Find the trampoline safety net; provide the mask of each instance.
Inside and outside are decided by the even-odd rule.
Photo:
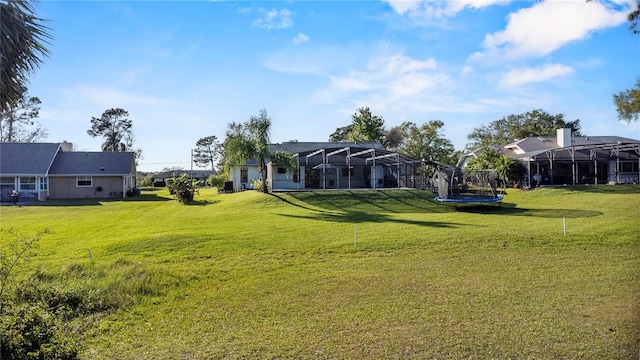
[[[497,194],[496,175],[496,170],[462,170],[458,169],[452,170],[439,169],[434,175],[432,184],[437,187],[437,191],[438,195],[435,200],[442,201],[473,202],[494,202],[503,199]]]

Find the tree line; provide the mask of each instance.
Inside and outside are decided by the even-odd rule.
[[[397,126],[387,129],[383,118],[372,113],[368,107],[360,107],[351,117],[351,123],[336,129],[329,137],[329,141],[378,142],[390,150],[397,151],[416,158],[447,164],[455,164],[462,152],[496,144],[504,144],[530,136],[552,136],[558,128],[571,128],[572,135],[580,136],[580,120],[566,121],[563,114],[550,114],[541,109],[534,109],[522,114],[512,114],[475,128],[467,137],[469,141],[464,150],[456,150],[450,140],[443,136],[444,122],[437,120],[430,120],[423,123],[405,122]],[[28,80],[49,54],[50,28],[44,25],[45,20],[36,15],[33,7],[34,1],[22,0],[0,0],[0,17],[3,23],[1,28],[0,65],[2,80],[0,84],[0,142],[37,142],[47,137],[47,128],[37,121],[41,103],[39,98],[28,94]],[[265,110],[260,110],[259,116],[252,116],[247,123],[232,123],[228,125],[225,139],[221,144],[214,134],[201,138],[195,144],[194,161],[199,165],[223,172],[226,164],[253,157],[257,158],[261,172],[267,171],[263,161],[277,157],[285,166],[289,158],[282,154],[271,154],[268,150],[271,120]],[[103,137],[102,151],[130,151],[135,153],[137,161],[142,158],[142,149],[134,147],[135,138],[128,112],[121,108],[113,108],[105,111],[101,116],[90,118],[91,128],[86,132],[92,137]],[[640,77],[633,87],[613,95],[619,119],[628,122],[637,121],[640,114]],[[632,31],[638,34],[637,25],[640,9],[640,0],[630,13],[628,19]]]

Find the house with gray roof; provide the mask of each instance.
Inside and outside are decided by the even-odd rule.
[[[588,136],[572,137],[570,129],[558,129],[555,137],[531,137],[519,140],[503,146],[494,146],[495,149],[514,159],[519,160],[527,166],[528,173],[522,181],[524,187],[543,185],[609,184],[640,183],[640,140],[616,136]],[[458,166],[463,168],[469,160],[478,155],[487,148],[482,148],[464,155],[460,160]]]
[[[80,198],[122,198],[136,187],[136,176],[135,154],[131,152],[74,152],[70,143],[2,143],[0,145],[0,196],[2,201],[8,201],[12,191],[17,190],[20,200],[38,200]]]
[[[387,150],[378,142],[365,143],[343,142],[302,142],[292,141],[269,145],[270,152],[280,151],[289,153],[297,160],[298,168],[294,171],[268,160],[267,165],[267,184],[272,191],[292,191],[322,189],[368,189],[406,187],[419,188],[424,185],[425,179],[420,170],[423,163],[421,159],[415,159],[403,154]],[[252,189],[252,180],[261,179],[257,159],[250,159],[244,163],[231,166],[230,173],[233,191]]]

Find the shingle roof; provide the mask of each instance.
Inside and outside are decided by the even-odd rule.
[[[14,143],[0,142],[0,172],[3,176],[10,175],[45,175],[49,169],[60,147],[60,143]]]
[[[560,149],[556,137],[529,137],[507,145],[505,147],[509,148],[516,146],[526,153],[538,153],[555,149]],[[616,136],[583,136],[579,137],[571,137],[571,146],[591,146],[620,143],[631,144],[638,144],[640,141],[632,139]]]
[[[60,152],[56,158],[50,170],[50,175],[91,175],[95,176],[106,175],[130,175],[132,170],[132,165],[135,159],[133,152]]]

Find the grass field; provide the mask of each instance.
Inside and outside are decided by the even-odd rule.
[[[62,277],[72,287],[90,283],[91,277],[109,291],[132,296],[120,309],[103,314],[83,334],[83,359],[198,359],[247,358],[356,359],[369,358],[502,359],[513,358],[566,359],[639,359],[640,345],[640,185],[547,188],[530,191],[509,190],[502,205],[452,207],[434,203],[430,192],[405,190],[315,192],[263,194],[252,191],[222,195],[204,188],[191,206],[177,203],[165,190],[143,191],[142,196],[121,201],[51,201],[33,206],[4,206],[0,208],[0,233],[6,240],[12,227],[27,235],[47,228],[53,233],[42,237],[37,256],[27,266],[56,274],[77,274]]]

